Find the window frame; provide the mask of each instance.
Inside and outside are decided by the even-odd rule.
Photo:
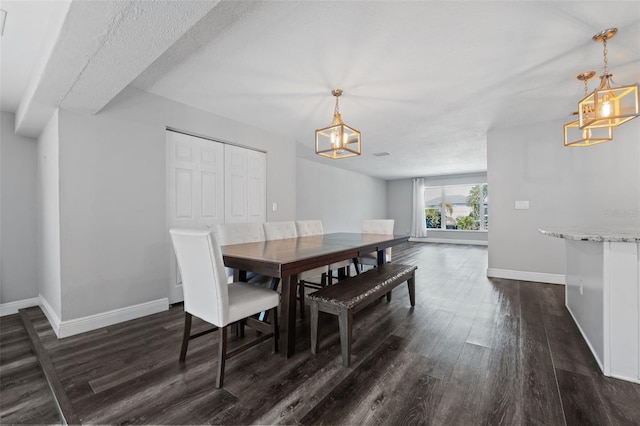
[[[477,186],[482,187],[487,184],[487,193],[488,195],[488,183],[486,182],[478,182],[444,185],[425,185],[423,189],[425,193],[425,203],[424,207],[425,211],[425,222],[426,220],[426,211],[428,208],[432,208],[431,205],[427,205],[426,191],[428,189],[432,190],[438,188],[440,189],[440,228],[431,228],[427,227],[427,230],[462,232],[488,232],[489,201],[488,196],[484,199],[480,199],[478,208],[479,216],[479,229],[474,230],[462,229],[448,229],[446,224],[447,220],[446,204],[447,188],[466,186],[472,187]],[[485,205],[486,207],[486,216],[485,213]]]

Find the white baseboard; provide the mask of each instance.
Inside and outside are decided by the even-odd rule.
[[[611,374],[610,377],[611,377],[622,380],[638,384],[640,384],[640,379],[632,377],[628,377],[615,374]]]
[[[60,338],[60,327],[61,321],[57,314],[45,298],[40,294],[39,297],[39,305],[49,322],[57,337]]]
[[[487,268],[487,277],[499,278],[546,283],[555,284],[566,284],[566,276],[562,274],[553,274],[537,272],[511,270],[492,268]]]
[[[40,305],[48,319],[55,333],[58,338],[63,338],[86,332],[130,320],[165,311],[169,309],[169,304],[167,298],[160,299],[97,314],[75,319],[64,321],[60,320],[45,299],[40,297]]]
[[[462,244],[471,245],[479,245],[488,246],[488,241],[476,240],[452,239],[434,238],[422,238],[412,237],[408,240],[414,242],[437,243]]]
[[[18,310],[30,307],[38,306],[39,300],[36,296],[36,298],[27,299],[11,302],[0,304],[0,317],[14,314],[18,313]]]

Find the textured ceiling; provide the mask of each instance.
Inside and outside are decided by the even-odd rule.
[[[86,104],[96,97],[103,100],[115,95],[125,81],[142,90],[295,139],[298,156],[382,178],[391,179],[486,170],[486,132],[493,128],[566,118],[574,111],[583,89],[575,77],[581,71],[602,69],[602,45],[591,40],[593,33],[616,25],[620,32],[609,44],[610,67],[618,84],[640,81],[640,1],[609,2],[437,1],[226,1],[218,2],[168,2],[182,7],[153,9],[131,1],[142,16],[137,19],[111,18],[111,30],[96,29],[96,37],[109,37],[103,43],[117,42],[118,49],[101,49],[101,65],[128,58],[147,57],[126,73],[107,68],[101,76],[90,60],[79,72],[93,71],[85,82],[118,80],[107,92],[76,83],[71,106]],[[330,91],[335,88],[345,89],[340,105],[345,122],[362,132],[363,156],[343,160],[329,160],[313,155],[314,130],[331,123],[334,101]],[[135,45],[155,48],[153,58],[127,45],[115,22],[128,21],[126,36],[135,37]],[[90,2],[73,2],[71,8],[77,21],[80,8],[90,15]],[[85,27],[80,33],[66,33],[67,39],[92,37]],[[161,39],[160,50],[154,43],[175,24],[180,29]],[[168,17],[181,15],[176,22],[158,17],[166,12]],[[386,150],[391,155],[377,158],[371,154]],[[193,17],[184,11],[199,9]],[[558,144],[563,135],[558,128]]]

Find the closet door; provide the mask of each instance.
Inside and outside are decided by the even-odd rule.
[[[248,222],[266,222],[266,153],[248,150],[248,191],[247,210],[248,218]]]
[[[248,156],[249,150],[239,147],[225,144],[225,223],[240,223],[248,221],[247,205],[248,173]]]
[[[167,131],[167,220],[169,229],[175,227],[198,228],[210,227],[218,223],[224,223],[224,145],[220,143],[175,132]],[[183,300],[181,280],[172,246],[170,244],[170,274],[171,280],[169,302],[173,303]]]
[[[264,222],[266,217],[266,157],[265,153],[225,144],[225,223]]]

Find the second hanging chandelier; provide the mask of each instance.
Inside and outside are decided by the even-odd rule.
[[[578,104],[579,122],[580,129],[611,128],[616,127],[640,115],[639,101],[638,97],[639,87],[638,83],[625,86],[616,87],[612,79],[613,74],[608,70],[607,41],[616,35],[618,28],[609,28],[598,33],[593,36],[594,41],[603,43],[604,66],[599,87],[582,99]]]

